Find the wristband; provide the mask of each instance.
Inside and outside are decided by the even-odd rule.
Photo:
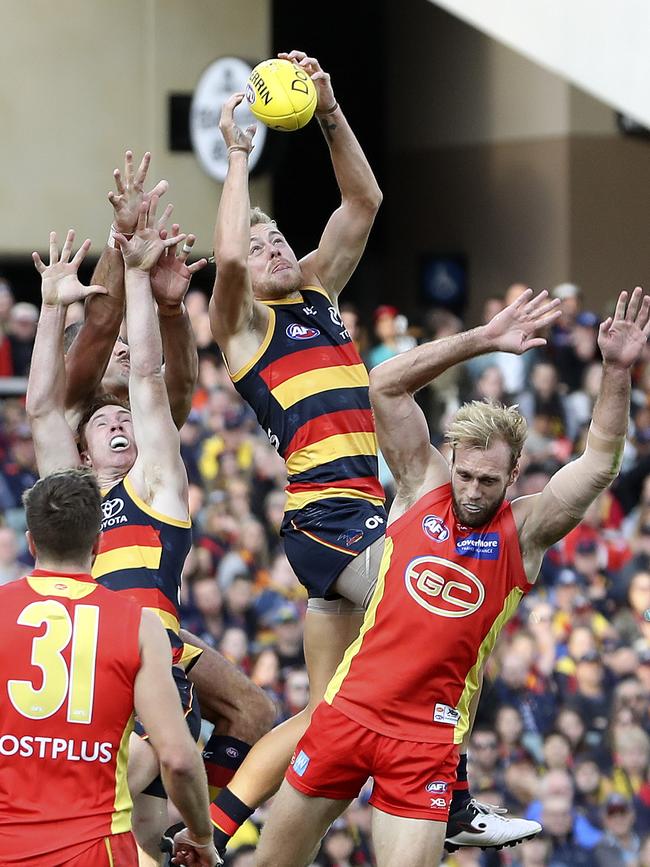
[[[107,246],[113,249],[119,249],[118,245],[115,238],[115,235],[118,231],[113,223],[111,225],[107,242]],[[128,241],[132,238],[134,233],[121,233]]]
[[[214,845],[212,842],[204,844],[199,844],[194,841],[188,836],[183,842],[183,843],[191,846],[198,849],[205,849],[209,848]]]
[[[335,102],[333,106],[326,110],[321,110],[316,112],[316,115],[320,117],[334,113],[339,107],[338,102]]]
[[[228,146],[227,151],[229,156],[236,151],[240,151],[244,152],[247,156],[250,154],[250,150],[246,147],[242,145],[235,145]]]

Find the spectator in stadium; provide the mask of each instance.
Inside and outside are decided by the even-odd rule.
[[[19,561],[19,550],[17,534],[13,528],[8,526],[0,526],[0,585],[7,584],[15,580],[25,572],[24,564]]]
[[[39,314],[38,308],[34,304],[26,302],[18,302],[11,308],[7,325],[7,331],[8,339],[11,350],[11,359],[13,375],[24,377],[28,375],[30,362],[33,349]]]
[[[620,794],[613,793],[606,799],[603,809],[603,825],[605,833],[603,839],[593,848],[593,867],[626,867],[637,862],[640,850],[640,839],[633,829],[635,818],[635,812],[632,802]]]

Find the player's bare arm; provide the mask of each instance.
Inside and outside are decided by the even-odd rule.
[[[151,612],[143,609],[140,630],[140,647],[141,665],[135,681],[134,702],[137,715],[146,729],[150,742],[158,756],[165,788],[184,819],[190,840],[199,845],[190,848],[199,855],[199,860],[186,862],[212,866],[217,863],[216,852],[212,846],[212,829],[208,811],[209,803],[206,777],[199,753],[188,731],[178,698],[178,694],[171,673],[171,652],[167,636],[157,617]]]
[[[534,297],[530,288],[488,323],[472,330],[418,346],[377,366],[370,372],[370,395],[375,416],[379,445],[396,480],[400,510],[404,511],[425,492],[450,480],[447,460],[430,443],[427,422],[414,397],[415,392],[435,379],[452,366],[488,352],[503,351],[518,354],[546,343],[546,338],[535,336],[559,317],[559,300],[549,300],[545,290]]]
[[[157,197],[153,197],[150,203],[141,205],[136,232],[130,240],[120,234],[116,235],[124,256],[125,266],[126,310],[127,331],[131,348],[131,366],[129,391],[133,428],[139,455],[128,476],[138,495],[153,508],[170,518],[183,521],[188,519],[187,476],[180,454],[180,438],[172,417],[164,379],[160,330],[151,288],[150,272],[166,248],[174,247],[186,237],[183,233],[163,239],[159,236],[170,213],[169,205],[160,219],[156,221]]]
[[[519,530],[522,553],[529,580],[535,582],[545,550],[563,537],[582,520],[588,507],[596,498],[618,475],[622,458],[629,418],[631,382],[631,369],[641,356],[650,332],[650,299],[639,286],[631,293],[621,292],[613,315],[600,324],[598,343],[603,359],[603,373],[584,452],[579,458],[563,467],[554,475],[541,493],[518,499],[512,505]]]
[[[173,419],[178,429],[183,426],[191,408],[192,397],[198,374],[198,358],[194,333],[183,302],[193,275],[207,264],[205,257],[190,265],[186,262],[196,239],[195,235],[189,233],[181,247],[167,247],[151,272],[151,286],[157,306],[165,362],[164,375]],[[178,236],[180,229],[179,224],[173,224],[171,235]]]
[[[107,243],[94,272],[92,282],[104,286],[107,291],[101,295],[96,294],[88,298],[85,304],[84,321],[66,356],[66,409],[70,410],[86,404],[96,392],[107,367],[124,315],[124,267],[121,251]],[[139,166],[135,171],[132,151],[125,152],[124,174],[115,168],[114,176],[117,192],[109,192],[108,198],[113,208],[113,226],[115,230],[129,236],[135,231],[140,204],[155,195],[159,197],[165,193],[168,187],[167,181],[160,180],[149,193],[145,193],[144,186],[151,157],[150,153],[145,153]]]
[[[250,229],[250,201],[248,185],[248,158],[253,146],[254,124],[243,131],[234,121],[234,111],[243,99],[243,93],[236,93],[224,103],[220,120],[220,129],[228,150],[228,170],[220,199],[214,233],[214,251],[216,266],[216,275],[209,310],[212,333],[226,357],[232,370],[238,370],[259,348],[266,330],[269,314],[264,306],[255,302],[248,266],[248,258],[251,244]]]
[[[35,266],[41,277],[42,303],[29,376],[26,407],[32,430],[39,473],[43,477],[57,470],[79,466],[79,456],[74,437],[65,417],[66,376],[63,351],[63,336],[67,306],[95,295],[102,296],[107,290],[100,285],[84,286],[78,280],[78,269],[91,245],[90,239],[85,241],[75,255],[70,259],[76,234],[69,229],[60,256],[56,233],[49,233],[49,264],[45,265],[36,251],[32,256]]]
[[[351,277],[362,255],[377,212],[381,204],[383,196],[366,157],[336,99],[329,74],[323,70],[316,58],[307,56],[303,51],[280,52],[279,57],[296,63],[310,75],[317,92],[316,117],[327,142],[341,196],[341,204],[328,220],[317,249],[302,259],[300,263],[306,283],[321,285],[334,301]]]

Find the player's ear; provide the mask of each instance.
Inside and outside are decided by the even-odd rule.
[[[93,560],[96,557],[100,550],[103,536],[103,532],[101,530],[96,537],[93,544],[91,552]]]
[[[511,471],[508,483],[508,487],[515,483],[519,476],[520,472],[520,461],[518,458],[515,464]]]
[[[88,451],[84,450],[79,453],[81,465],[86,468],[92,468],[92,462]]]
[[[35,561],[37,558],[36,549],[34,543],[33,537],[30,531],[26,529],[25,535],[27,542],[27,546],[30,554]]]

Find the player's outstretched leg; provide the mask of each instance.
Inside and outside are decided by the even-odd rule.
[[[306,661],[310,682],[310,701],[306,709],[270,732],[255,745],[231,782],[219,795],[211,809],[217,849],[223,851],[230,838],[258,805],[276,792],[281,783],[296,745],[308,727],[312,712],[319,702],[347,647],[358,634],[362,619],[360,614],[332,614],[319,610],[308,609],[305,620],[304,644]]]
[[[372,835],[377,863],[377,867],[393,867],[398,864],[402,867],[438,867],[441,860],[445,830],[444,822],[391,815],[373,807],[372,818]]]
[[[268,818],[264,826],[256,853],[256,867],[305,867],[312,862],[322,838],[331,824],[350,804],[350,800],[332,800],[324,798],[312,798],[303,794],[284,781],[270,809]],[[288,834],[287,829],[294,829]]]

